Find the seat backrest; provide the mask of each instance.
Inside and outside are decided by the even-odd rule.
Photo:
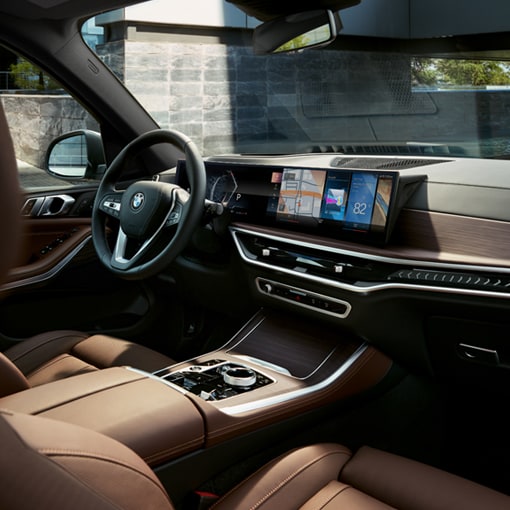
[[[0,458],[0,506],[3,510],[46,509],[105,510],[109,509],[138,510],[172,510],[172,506],[162,485],[149,467],[133,451],[116,441],[96,432],[69,424],[40,417],[15,413],[3,410],[0,414],[0,443],[2,447]]]
[[[18,252],[21,236],[21,217],[20,213],[21,205],[21,197],[15,153],[12,141],[1,101],[0,102],[0,283],[4,281],[4,278],[8,270],[14,265]]]
[[[0,398],[29,388],[30,385],[27,379],[14,363],[2,353],[0,353]]]

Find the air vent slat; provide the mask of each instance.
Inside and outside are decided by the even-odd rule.
[[[442,160],[438,159],[412,159],[390,158],[365,158],[361,157],[357,158],[347,157],[336,157],[331,161],[331,166],[339,168],[364,169],[395,170],[409,168],[413,168],[425,166],[433,164],[445,163],[451,161],[446,159]]]

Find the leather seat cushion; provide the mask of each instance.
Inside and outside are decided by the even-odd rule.
[[[84,333],[75,331],[55,331],[38,335],[23,341],[5,351],[4,355],[15,364],[25,376],[31,386],[36,386],[82,373],[93,371],[114,366],[131,366],[148,372],[152,372],[175,363],[172,359],[162,354],[135,343],[104,335],[96,335],[90,336]]]
[[[298,509],[333,480],[337,480],[342,468],[351,456],[351,452],[343,446],[334,444],[319,444],[295,450],[274,460],[251,476],[220,500],[213,508],[224,510],[231,510],[243,508],[267,510],[277,510],[294,508]]]
[[[406,458],[365,446],[360,448],[343,469],[340,480],[377,499],[399,509],[426,510],[449,510],[453,509],[476,510],[483,508],[494,510],[510,509],[510,497],[444,471]]]
[[[390,510],[394,508],[342,482],[332,481],[317,493],[310,498],[299,510],[337,510],[341,509],[350,510]]]
[[[303,510],[387,510],[393,508],[404,510],[478,510],[482,508],[501,510],[510,508],[510,497],[438,469],[398,456],[368,447],[363,447],[354,455],[345,447],[335,444],[318,444],[295,450],[271,462],[230,492],[212,507],[216,510],[232,510],[240,508],[249,508],[253,510],[278,510],[292,508]]]

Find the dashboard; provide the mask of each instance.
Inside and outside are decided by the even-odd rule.
[[[349,156],[326,154],[304,154],[292,156],[219,156],[205,160],[208,200],[222,203],[227,213],[228,231],[243,268],[243,275],[252,295],[264,307],[284,309],[332,322],[342,331],[353,332],[404,364],[420,372],[470,378],[481,370],[484,380],[490,381],[494,373],[507,375],[510,358],[510,349],[500,332],[507,330],[510,293],[510,173],[506,161],[418,156]],[[187,187],[184,163],[180,162],[177,173],[178,183]],[[488,367],[496,372],[483,372]]]

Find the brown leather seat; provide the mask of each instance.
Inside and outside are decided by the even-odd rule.
[[[435,468],[398,456],[364,446],[353,455],[346,447],[334,444],[318,444],[292,451],[269,464],[236,488],[219,502],[217,509],[225,510],[245,508],[271,510],[281,510],[299,508],[303,510],[321,509],[326,510],[342,509],[355,510],[382,510],[392,508],[407,510],[452,510],[499,509],[510,508],[510,497]]]
[[[28,388],[80,373],[112,366],[128,365],[148,371],[152,371],[174,364],[173,360],[161,354],[136,344],[101,335],[90,336],[83,333],[72,331],[57,331],[36,336],[19,344],[0,355],[0,397]],[[21,229],[21,218],[20,214],[21,198],[15,154],[1,102],[0,103],[0,237],[2,244],[0,251],[0,283],[9,268],[13,266],[17,255],[16,248],[19,244]]]
[[[217,510],[289,510],[293,509],[310,510],[380,510],[394,508],[406,510],[477,510],[482,509],[501,510],[510,508],[510,497],[437,469],[397,456],[364,446],[354,455],[344,446],[333,444],[318,444],[295,450],[271,462],[231,491],[212,507]],[[166,510],[174,508],[157,477],[134,452],[110,438],[80,427],[39,417],[0,411],[0,442],[2,449],[0,460],[0,509],[64,508],[83,509],[141,509]]]
[[[149,372],[172,365],[175,361],[162,354],[135,343],[104,335],[96,335],[90,336],[84,333],[75,331],[56,331],[41,334],[23,341],[0,354],[0,397],[32,387],[79,374],[113,366],[131,366]]]

